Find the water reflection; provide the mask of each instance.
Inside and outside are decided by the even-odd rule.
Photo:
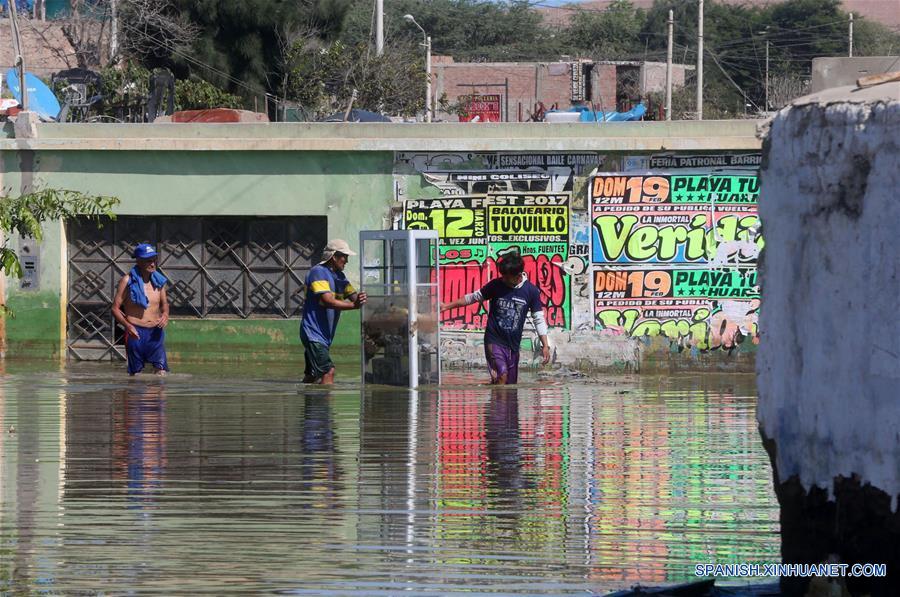
[[[166,442],[167,436],[165,391],[162,386],[146,386],[136,390],[122,391],[120,400],[116,400],[113,416],[112,444],[113,478],[126,484],[128,500],[138,505],[142,502],[153,503],[153,492],[159,489],[166,470]]]
[[[515,504],[526,484],[522,469],[523,469],[519,423],[518,389],[500,388],[491,390],[488,415],[486,419],[485,436],[487,464],[487,478],[488,486],[494,489],[501,499],[508,498],[511,504]]]
[[[0,378],[0,423],[16,428],[0,444],[0,592],[48,590],[52,592],[157,590],[162,592],[233,591],[440,593],[456,590],[541,593],[601,592],[629,585],[690,581],[695,562],[777,561],[777,515],[766,458],[756,435],[752,378],[702,377],[601,380],[593,384],[506,388],[466,385],[426,391],[362,391],[355,387],[307,388],[291,383],[204,378],[113,384],[105,372],[75,370],[50,374],[24,374]]]

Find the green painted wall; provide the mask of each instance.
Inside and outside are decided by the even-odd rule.
[[[265,215],[272,216],[323,215],[328,218],[327,237],[343,237],[355,246],[361,229],[381,229],[393,198],[393,152],[279,151],[69,151],[3,152],[3,187],[7,193],[18,193],[32,185],[39,188],[62,188],[118,197],[123,201],[116,212],[125,215]],[[302,362],[302,352],[297,335],[298,321],[294,320],[176,320],[171,324],[169,345],[174,360],[225,358],[234,355],[256,360],[295,358]],[[64,283],[63,230],[59,223],[48,225],[40,247],[41,277],[39,292],[20,292],[17,281],[9,280],[8,301],[17,316],[7,320],[7,356],[58,356],[60,348],[60,293]],[[345,362],[358,361],[359,325],[357,313],[345,313],[336,342],[336,357]],[[358,264],[351,262],[347,275],[357,283]]]
[[[299,339],[299,323],[297,319],[214,320],[174,319],[166,329],[167,337],[166,343],[169,358],[174,362],[194,362],[213,361],[226,363],[253,362],[297,363],[301,371],[303,367],[303,349]],[[360,331],[359,311],[350,311],[342,313],[331,356],[341,371],[351,370],[355,376],[358,371],[360,358]]]
[[[35,358],[59,358],[61,348],[60,315],[60,301],[58,291],[46,291],[37,293],[10,293],[7,305],[13,314],[6,317],[6,325],[7,355],[12,357]]]

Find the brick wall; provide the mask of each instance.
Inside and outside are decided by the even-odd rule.
[[[433,61],[434,84],[434,98],[437,103],[445,93],[448,101],[454,105],[460,96],[472,93],[487,94],[501,94],[502,109],[508,109],[508,121],[519,121],[519,110],[521,105],[521,119],[526,121],[538,102],[542,102],[548,110],[555,102],[562,110],[571,106],[571,76],[570,65],[564,62],[546,63],[456,63],[442,56]],[[615,105],[615,67],[610,65],[595,65],[591,81],[593,101],[597,105],[602,101],[603,107]],[[438,108],[435,117],[456,122],[457,117]]]
[[[603,111],[607,112],[615,109],[616,103],[616,66],[609,64],[595,64],[593,68],[592,77],[592,100],[593,104]]]
[[[62,31],[61,22],[43,21],[20,18],[19,25],[26,70],[38,76],[47,78],[57,71],[77,66],[75,51]],[[0,19],[0,37],[3,41],[0,45],[0,68],[4,73],[16,63],[12,47],[10,19]]]

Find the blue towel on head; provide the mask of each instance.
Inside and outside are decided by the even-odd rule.
[[[149,300],[144,290],[144,283],[138,267],[134,265],[129,275],[130,279],[129,283],[130,299],[135,304],[145,308],[149,307]],[[154,289],[158,289],[167,283],[167,278],[157,271],[151,274],[150,281]]]

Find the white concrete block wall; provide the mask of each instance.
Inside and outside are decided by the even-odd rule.
[[[782,482],[796,475],[807,492],[815,485],[831,492],[835,476],[859,475],[862,486],[869,483],[890,495],[895,512],[900,488],[900,233],[900,83],[867,92],[848,90],[780,111],[770,128],[761,176],[760,212],[766,244],[760,267],[762,282],[761,342],[757,360],[759,395],[758,417],[764,434],[775,443],[777,472]]]

